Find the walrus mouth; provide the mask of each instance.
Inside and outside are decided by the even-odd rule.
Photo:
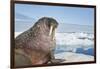
[[[49,36],[51,36],[54,41],[55,38],[55,32],[56,28],[52,26],[50,26]]]

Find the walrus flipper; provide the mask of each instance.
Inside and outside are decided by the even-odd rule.
[[[61,63],[65,61],[65,59],[52,59],[49,61],[53,64],[56,64]]]
[[[54,50],[56,49],[53,49],[50,54],[51,56],[50,55],[50,59],[49,63],[54,64],[61,63],[67,60],[63,59],[56,59],[54,55]]]

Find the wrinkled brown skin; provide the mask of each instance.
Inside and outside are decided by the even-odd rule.
[[[56,45],[56,41],[54,39],[53,41],[53,36],[56,34],[52,33],[52,36],[49,36],[50,27],[51,25],[53,26],[53,30],[55,30],[55,27],[56,29],[58,24],[57,21],[52,18],[44,17],[40,19],[34,24],[35,25],[28,30],[24,32],[18,36],[16,37],[15,42],[15,67],[25,66],[36,65],[43,64],[47,64],[48,62],[55,63],[61,62],[61,60],[57,59],[59,60],[53,60],[55,59],[54,54],[54,50]]]

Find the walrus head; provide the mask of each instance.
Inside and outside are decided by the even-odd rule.
[[[43,31],[43,34],[47,34],[48,36],[52,37],[52,39],[54,40],[54,37],[55,37],[55,32],[58,25],[58,22],[55,19],[52,18],[49,18],[49,17],[43,17],[39,19],[38,21],[35,23],[35,25],[34,25],[35,27],[39,27],[38,31],[40,31],[40,32]],[[36,30],[35,31],[36,31]],[[40,30],[41,30],[41,31]]]

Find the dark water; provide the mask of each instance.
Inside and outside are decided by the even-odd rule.
[[[94,48],[90,48],[86,50],[85,50],[81,48],[77,48],[76,53],[82,53],[83,54],[90,55],[94,56]]]
[[[89,48],[86,50],[85,50],[82,48],[76,48],[76,51],[74,51],[75,53],[79,53],[82,54],[94,56],[94,49],[95,48],[91,47]],[[58,45],[55,50],[55,54],[65,52],[73,52],[72,50],[68,49],[68,47],[66,46],[62,46]]]

